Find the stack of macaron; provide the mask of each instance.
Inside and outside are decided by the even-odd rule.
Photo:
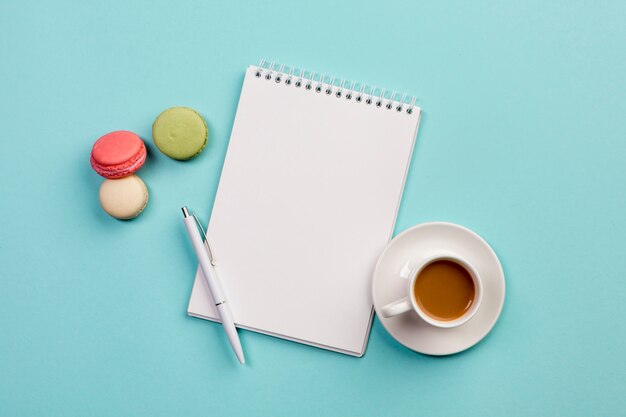
[[[148,191],[146,185],[135,173],[142,167],[146,160],[147,153],[145,144],[138,135],[129,131],[114,131],[103,136],[96,141],[92,148],[90,162],[93,169],[105,179],[100,188],[99,197],[102,208],[111,216],[120,219],[132,219],[141,213],[148,203]]]
[[[145,184],[136,173],[145,163],[147,155],[146,145],[138,135],[129,131],[113,131],[99,138],[93,146],[90,159],[91,167],[105,179],[100,188],[99,195],[100,203],[105,212],[115,218],[125,220],[135,218],[144,210],[148,201],[148,190]],[[158,116],[153,125],[153,139],[159,150],[173,159],[184,160],[194,158],[204,149],[208,140],[208,128],[203,118],[194,110],[184,107],[174,107],[164,111]]]

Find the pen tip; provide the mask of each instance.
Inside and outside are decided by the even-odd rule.
[[[184,215],[184,217],[189,217],[189,213],[187,207],[185,206],[184,205],[181,209]]]

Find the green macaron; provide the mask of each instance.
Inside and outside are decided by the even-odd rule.
[[[153,139],[155,144],[161,152],[170,157],[177,160],[187,160],[195,157],[203,150],[208,141],[208,129],[206,123],[200,114],[194,110],[186,107],[173,107],[164,111],[158,116],[153,124],[152,129]]]

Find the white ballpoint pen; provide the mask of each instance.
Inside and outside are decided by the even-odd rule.
[[[184,222],[195,252],[197,256],[201,270],[204,276],[223,326],[225,330],[232,348],[241,364],[245,364],[245,359],[239,337],[229,308],[218,276],[214,267],[215,260],[203,229],[195,215],[190,214],[186,207],[182,207],[184,218]],[[204,243],[198,229],[201,229],[205,239]]]

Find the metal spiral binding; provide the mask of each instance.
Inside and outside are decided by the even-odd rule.
[[[262,59],[257,67],[255,74],[256,78],[263,78],[268,81],[273,79],[275,83],[300,88],[317,93],[323,93],[328,96],[333,96],[337,99],[353,100],[357,103],[364,102],[366,106],[374,104],[377,108],[389,110],[395,109],[399,113],[404,111],[408,115],[412,114],[415,107],[416,97],[402,94],[399,99],[396,90],[387,95],[387,90],[352,81],[348,85],[348,80],[338,80],[333,76],[327,78],[324,74],[318,75],[314,72],[292,67],[287,72],[284,64],[279,65],[274,62],[267,64],[266,60]]]

